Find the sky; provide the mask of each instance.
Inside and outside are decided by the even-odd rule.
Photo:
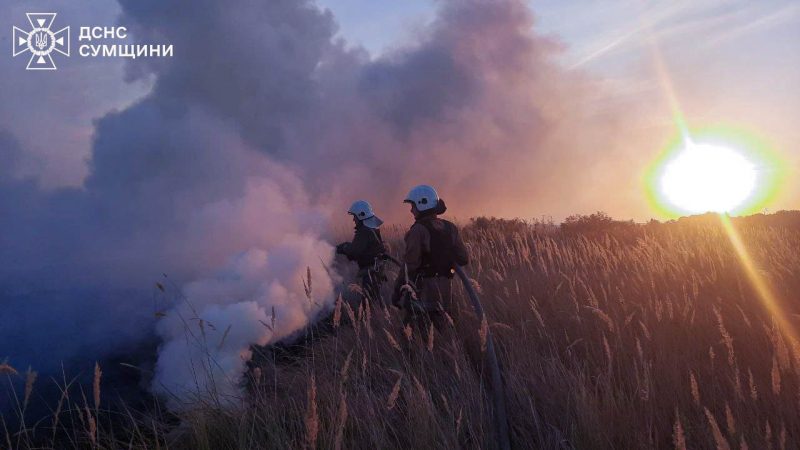
[[[72,26],[72,57],[56,56],[57,72],[26,72],[27,56],[0,55],[0,297],[0,361],[52,370],[69,358],[95,359],[155,335],[161,343],[153,390],[179,388],[191,377],[184,356],[192,357],[179,316],[197,317],[235,331],[218,350],[224,379],[237,378],[251,342],[269,343],[302,327],[330,302],[341,275],[335,264],[333,246],[350,225],[346,210],[355,198],[369,200],[386,223],[407,227],[412,220],[401,200],[414,184],[434,184],[456,220],[485,216],[556,219],[603,210],[614,217],[644,221],[659,215],[645,192],[644,175],[677,133],[676,116],[692,129],[724,125],[767,141],[788,175],[768,209],[800,209],[800,189],[796,181],[800,154],[800,9],[792,1],[595,1],[457,0],[376,2],[372,0],[93,0],[13,0],[0,3],[0,46],[12,50],[12,26],[26,27],[25,12],[58,12],[54,27]],[[170,43],[175,48],[171,58],[82,58],[77,52],[79,27],[123,26],[129,29],[124,44]],[[154,295],[152,286],[164,276],[196,308],[190,312],[180,298]],[[318,303],[308,303],[301,282],[312,269]],[[273,313],[281,325],[273,334],[264,330]]]
[[[789,174],[780,194],[766,210],[800,208],[800,187],[792,182],[800,168],[800,130],[795,125],[800,114],[800,4],[790,0],[749,1],[743,0],[662,1],[622,0],[585,0],[577,1],[542,0],[528,2],[537,20],[533,28],[563,45],[558,59],[569,70],[584,72],[598,79],[607,89],[600,103],[656,103],[664,100],[663,83],[653,69],[653,42],[661,53],[677,99],[690,126],[701,128],[719,125],[746,130],[769,141]],[[434,17],[437,1],[415,0],[404,2],[371,2],[367,0],[327,0],[320,3],[334,11],[341,24],[340,36],[351,43],[363,46],[373,54],[389,53],[399,42],[413,41],[416,30]],[[624,208],[614,202],[598,203],[598,208],[640,220],[657,214],[636,198],[642,196],[641,162],[637,170],[626,169],[630,182],[620,187],[634,208]],[[639,151],[652,158],[663,150],[663,132],[654,131],[652,140]],[[654,114],[649,124],[635,124],[631,126],[659,127],[658,121],[674,122],[666,104],[660,114]],[[608,162],[610,173],[618,166],[613,160]],[[576,205],[583,214],[586,207]],[[545,216],[554,211],[540,211]]]
[[[535,16],[534,29],[561,45],[557,59],[567,70],[589,74],[605,89],[597,107],[630,102],[655,103],[663,101],[663,90],[653,70],[650,32],[662,53],[677,96],[690,124],[731,123],[754,131],[771,141],[792,171],[796,171],[799,154],[800,132],[794,124],[800,113],[800,4],[785,0],[754,1],[724,0],[642,2],[638,0],[575,1],[542,0],[528,2]],[[123,60],[68,60],[57,75],[27,73],[21,70],[24,58],[0,60],[4,87],[0,95],[0,125],[22,143],[26,155],[17,170],[20,176],[34,176],[44,188],[81,185],[87,175],[94,121],[108,112],[124,108],[149,93],[153,82],[145,76],[132,81]],[[376,2],[368,0],[319,0],[318,5],[331,11],[339,29],[336,35],[349,47],[362,47],[374,59],[411,44],[436,15],[436,0],[411,0],[400,2]],[[64,23],[116,24],[121,10],[116,1],[98,0],[80,3],[52,0],[27,2],[4,2],[1,40],[8,43],[11,26],[24,20],[24,12],[35,10],[58,11]],[[621,207],[617,202],[599,203],[595,208],[641,219],[653,214],[640,199],[634,207]],[[798,208],[799,187],[789,184],[774,208]],[[637,180],[621,187],[627,197],[642,197],[639,174],[632,171],[629,178]],[[655,137],[639,151],[653,157],[661,148],[664,136]],[[563,216],[566,212],[538,209],[533,204],[518,214]],[[652,122],[672,120],[670,114],[653,114]],[[584,205],[576,203],[576,212],[587,212]],[[515,214],[504,210],[489,213]],[[612,171],[616,161],[607,161]]]

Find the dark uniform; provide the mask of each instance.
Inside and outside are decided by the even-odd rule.
[[[380,299],[380,287],[385,278],[383,267],[384,262],[381,256],[387,252],[379,230],[368,227],[361,222],[357,222],[353,241],[337,245],[337,253],[345,255],[351,261],[355,261],[359,267],[358,277],[367,298],[374,301]]]
[[[393,303],[404,308],[406,312],[405,323],[429,321],[440,331],[445,320],[445,312],[455,321],[458,317],[458,308],[452,296],[452,281],[456,265],[463,266],[468,264],[469,260],[467,250],[459,235],[458,228],[451,222],[438,218],[446,209],[441,200],[436,208],[421,213],[405,236],[405,249],[404,262],[408,272],[408,278],[416,288],[417,301],[410,299],[401,292],[406,280],[402,270],[397,279],[393,299]],[[402,305],[404,296],[407,304]]]

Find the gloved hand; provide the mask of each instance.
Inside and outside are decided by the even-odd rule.
[[[393,294],[392,299],[392,304],[397,307],[402,309],[408,306],[410,301],[411,302],[417,301],[417,296],[413,286],[409,284],[404,284],[396,288]]]

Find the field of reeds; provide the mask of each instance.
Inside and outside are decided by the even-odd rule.
[[[173,448],[183,449],[278,448],[386,449],[397,448],[497,448],[498,440],[492,397],[499,394],[505,399],[512,448],[800,449],[800,352],[791,334],[800,327],[800,227],[741,220],[733,222],[755,271],[748,272],[741,253],[732,245],[729,233],[713,216],[704,220],[642,225],[612,221],[594,229],[486,219],[465,223],[462,232],[471,254],[470,274],[489,317],[485,323],[476,318],[459,286],[460,313],[443,332],[404,328],[396,308],[347,300],[358,295],[348,291],[321,326],[308,331],[296,345],[256,349],[244,384],[241,407],[220,409],[212,400],[175,416],[154,403],[145,411],[106,406],[101,400],[101,367],[96,368],[94,386],[62,386],[63,394],[47,419],[4,430],[0,447]],[[488,334],[493,335],[505,386],[500,393],[492,391],[485,352]],[[763,293],[754,286],[754,275],[772,292],[773,308],[767,308]],[[386,230],[396,255],[402,250],[401,232]],[[17,394],[21,413],[33,386]],[[25,377],[4,365],[3,377]]]

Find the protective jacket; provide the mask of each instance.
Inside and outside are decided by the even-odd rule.
[[[447,209],[444,203],[441,199],[436,208],[419,215],[409,231],[405,236],[405,252],[403,260],[408,271],[409,279],[412,283],[416,283],[420,301],[431,305],[440,304],[447,310],[450,299],[449,281],[453,277],[455,265],[467,265],[469,261],[467,250],[459,234],[458,229],[453,223],[436,217]],[[405,274],[401,272],[396,281],[393,301],[397,302],[400,296],[399,292],[405,281]]]
[[[355,234],[352,242],[340,244],[337,248],[337,252],[346,256],[348,260],[355,261],[360,269],[370,268],[374,266],[376,258],[381,255],[386,251],[379,229],[373,229],[366,226],[362,223],[358,222],[355,228]]]

